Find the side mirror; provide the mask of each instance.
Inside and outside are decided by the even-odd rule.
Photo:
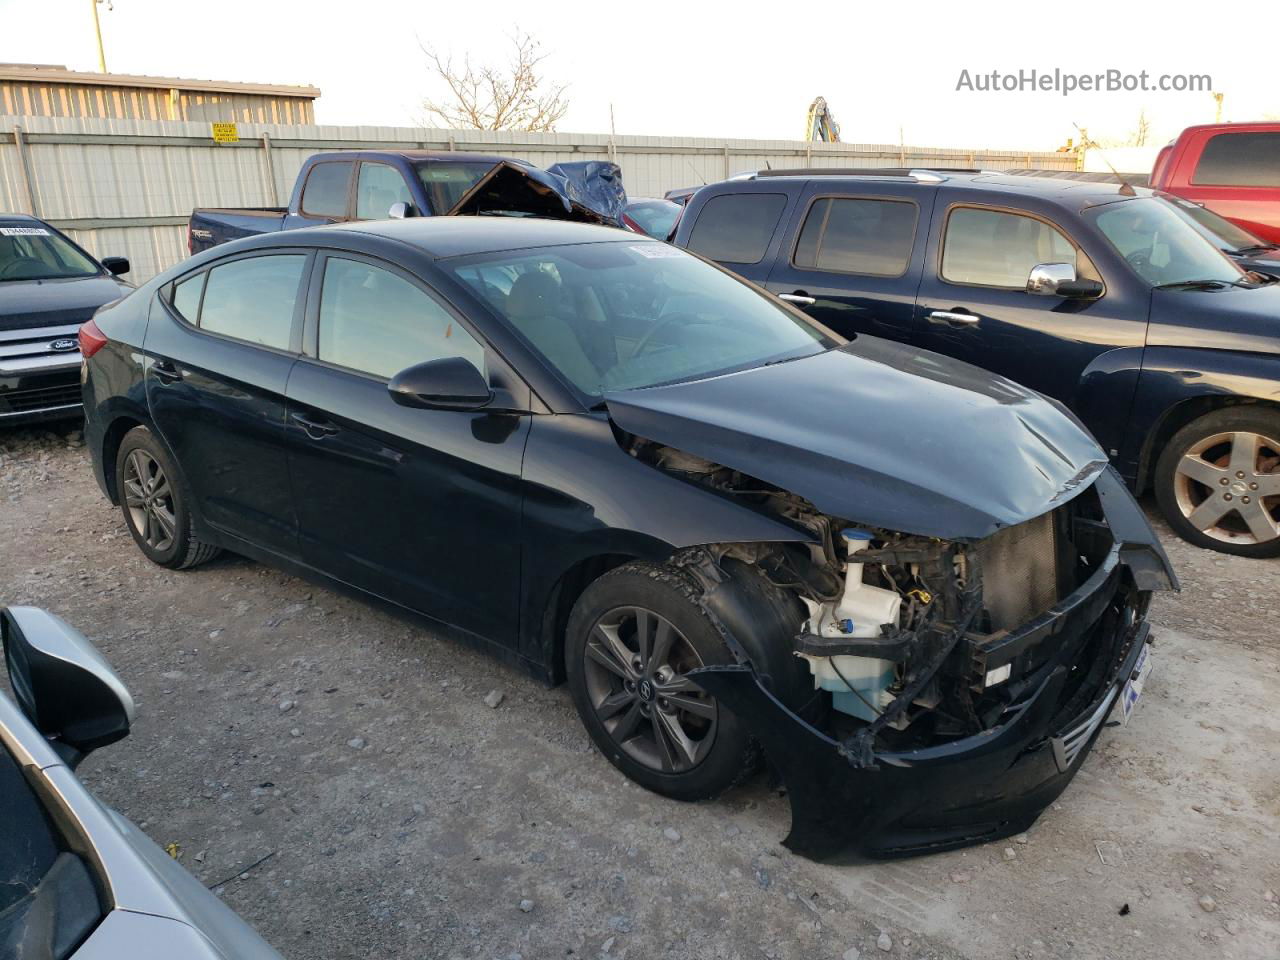
[[[403,219],[415,216],[414,208],[412,204],[404,201],[399,201],[392,204],[388,211],[388,217],[392,219]]]
[[[464,410],[481,408],[491,401],[493,393],[485,376],[468,360],[455,356],[421,363],[403,370],[391,379],[387,387],[395,403],[408,407]]]
[[[1103,291],[1102,285],[1096,281],[1077,278],[1074,266],[1066,263],[1045,263],[1036,265],[1030,272],[1026,286],[1026,293],[1043,296],[1055,296],[1067,298],[1086,298],[1099,296]]]
[[[113,275],[121,275],[129,273],[131,269],[130,261],[124,257],[119,257],[112,256],[102,258],[101,263],[106,270]]]
[[[0,629],[10,681],[19,707],[36,728],[54,743],[55,748],[72,766],[93,750],[119,740],[128,734],[135,711],[133,699],[122,681],[94,646],[81,634],[58,617],[39,608],[15,606],[0,610]]]

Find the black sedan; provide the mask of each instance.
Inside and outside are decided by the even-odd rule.
[[[585,727],[607,758],[636,782],[673,798],[711,798],[750,773],[762,752],[792,789],[792,848],[815,857],[846,849],[885,856],[963,845],[1022,830],[1066,787],[1115,704],[1131,709],[1148,664],[1145,614],[1151,593],[1175,582],[1152,530],[1095,442],[1050,400],[971,366],[868,337],[846,342],[768,294],[687,252],[630,233],[561,221],[481,217],[389,221],[294,231],[222,245],[159,276],[85,325],[87,438],[98,479],[146,557],[170,568],[194,567],[225,549],[392,603],[554,681],[566,680]]]
[[[49,224],[25,215],[0,213],[0,426],[80,415],[78,328],[99,307],[124,295],[133,287],[117,277],[130,271],[128,259],[108,256],[101,263]]]

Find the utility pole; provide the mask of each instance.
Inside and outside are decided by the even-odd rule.
[[[90,0],[92,6],[93,16],[97,45],[99,69],[104,75],[107,71],[102,36],[98,11],[98,4],[104,2],[104,0]]]

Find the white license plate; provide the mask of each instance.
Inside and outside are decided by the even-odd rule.
[[[1149,643],[1145,643],[1129,677],[1125,682],[1121,694],[1122,724],[1127,725],[1135,707],[1142,694],[1144,685],[1151,672],[1153,665]]]

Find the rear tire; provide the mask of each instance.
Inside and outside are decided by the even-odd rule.
[[[580,718],[598,749],[626,776],[648,789],[679,800],[700,800],[717,796],[756,770],[761,751],[738,718],[681,676],[695,667],[735,662],[718,630],[696,601],[697,591],[687,578],[665,565],[637,562],[624,565],[600,577],[581,594],[569,617],[565,648],[568,685]]]
[[[154,563],[172,569],[186,569],[211,560],[221,552],[219,548],[198,539],[194,532],[190,494],[166,449],[146,426],[138,426],[129,431],[122,440],[116,459],[116,488],[127,527],[143,554]]]
[[[1179,536],[1198,546],[1225,553],[1254,558],[1280,557],[1280,413],[1255,407],[1233,406],[1204,415],[1178,431],[1168,442],[1157,461],[1154,477],[1155,496],[1168,522]]]

